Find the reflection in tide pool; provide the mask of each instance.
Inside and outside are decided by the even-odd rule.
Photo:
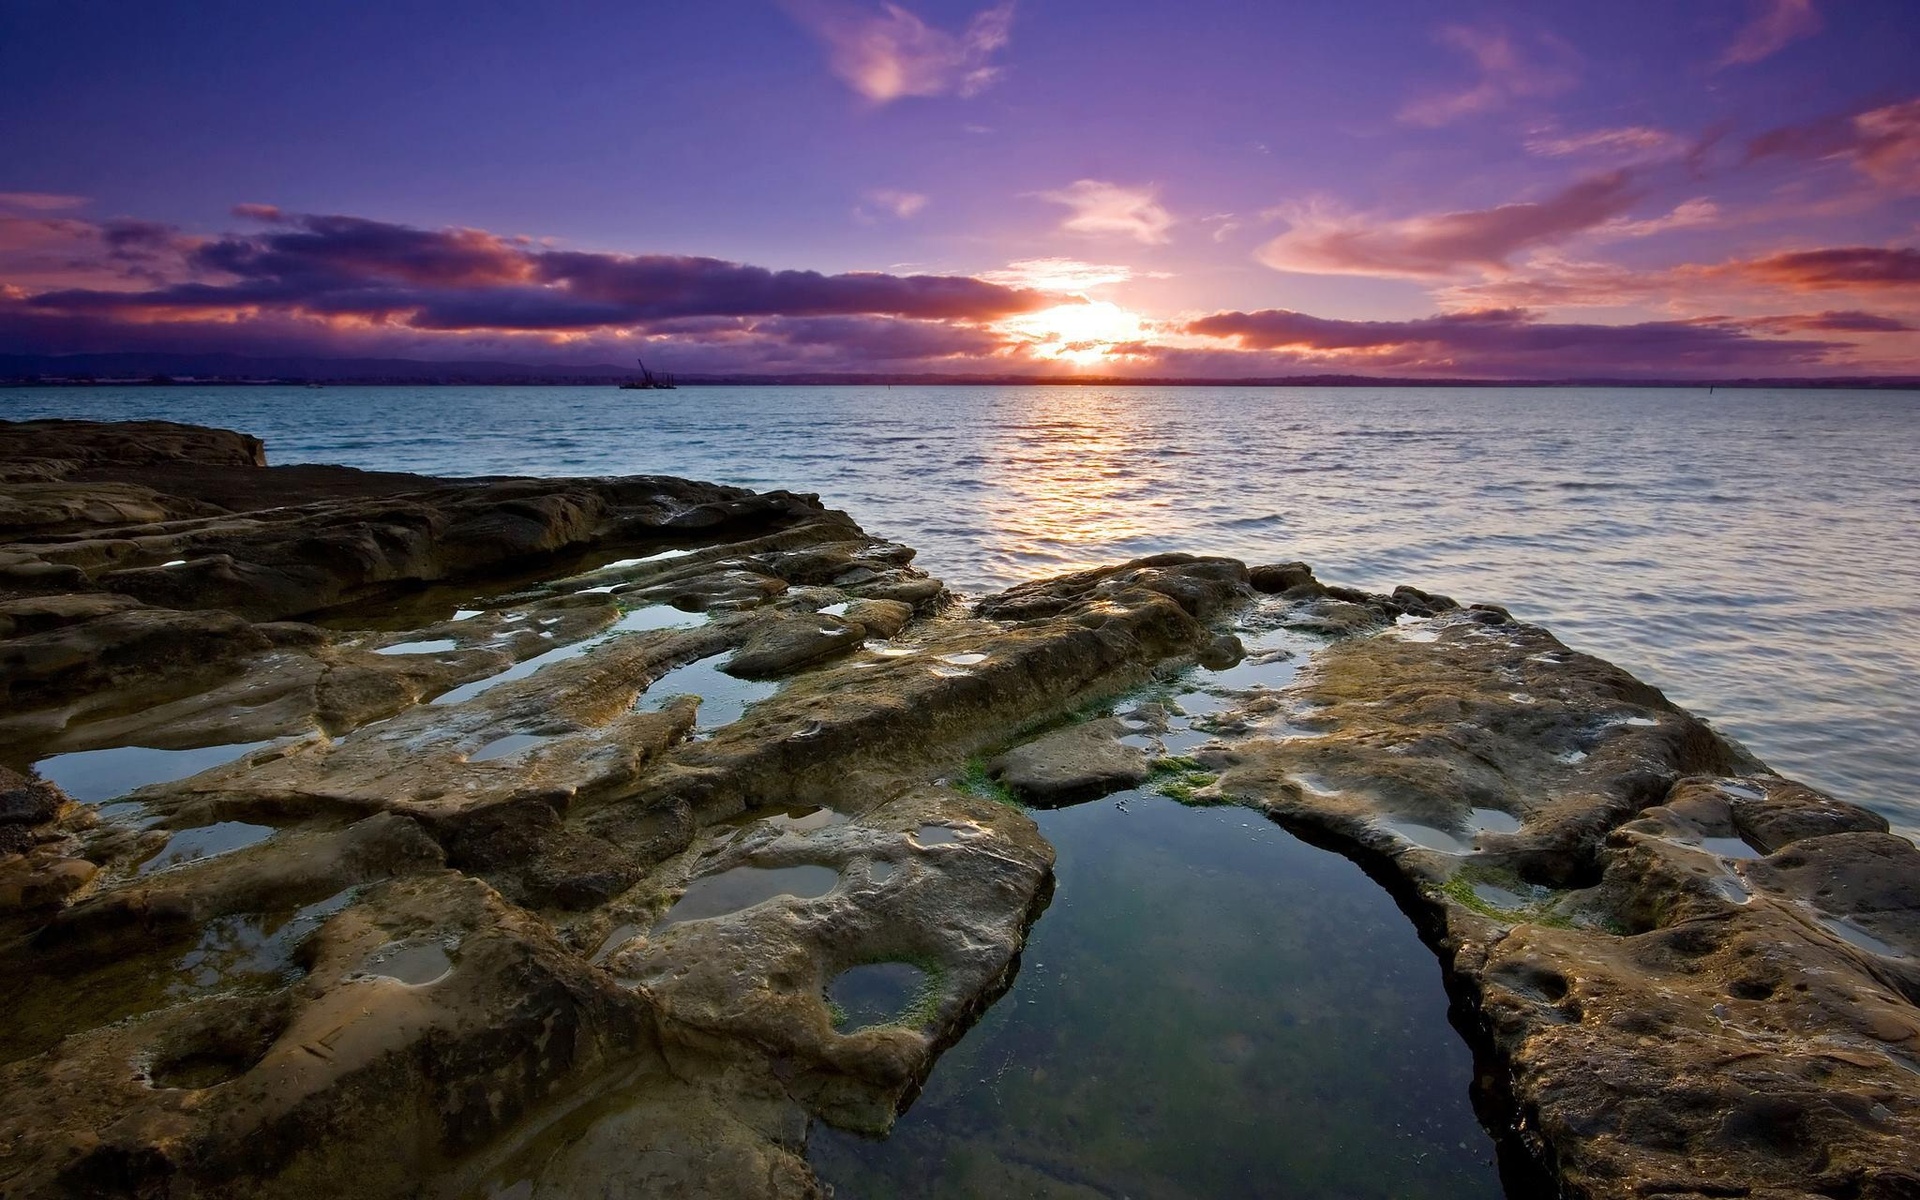
[[[1450,1025],[1438,967],[1386,893],[1343,858],[1305,845],[1257,815],[1238,809],[1190,810],[1146,793],[1130,793],[1123,811],[1110,801],[1033,814],[1058,853],[1056,898],[1035,926],[1015,984],[935,1067],[925,1090],[885,1141],[868,1141],[816,1124],[809,1148],[815,1167],[842,1200],[888,1197],[1123,1196],[1189,1200],[1217,1197],[1358,1198],[1493,1198],[1502,1195],[1492,1142],[1476,1121],[1469,1099],[1472,1056]]]
[[[840,875],[832,868],[814,864],[771,868],[739,866],[691,881],[683,895],[658,922],[656,928],[665,928],[678,923],[732,914],[780,896],[809,899],[824,895],[837,884]]]
[[[738,720],[750,705],[773,695],[780,688],[777,681],[739,679],[720,670],[719,656],[689,662],[671,669],[650,685],[640,700],[641,708],[657,711],[679,696],[690,695],[701,700],[696,716],[696,730],[706,732]]]
[[[35,764],[36,771],[78,801],[97,802],[121,796],[140,787],[179,780],[229,762],[272,744],[269,740],[180,750],[167,750],[132,746],[54,755]]]

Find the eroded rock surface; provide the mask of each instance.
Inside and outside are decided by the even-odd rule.
[[[1920,999],[1919,852],[1875,814],[1776,776],[1645,684],[1493,609],[1451,610],[1334,641],[1290,689],[1244,698],[1251,725],[1217,751],[1225,773],[1204,793],[1251,804],[1360,860],[1397,887],[1403,905],[1425,929],[1505,1066],[1521,1132],[1573,1196],[1903,1196],[1920,1194]]]
[[[127,480],[231,473],[201,499],[151,489],[153,510],[79,504],[0,545],[1,762],[1,998],[13,1016],[0,1047],[0,1190],[7,1194],[311,1195],[350,1183],[358,1195],[440,1193],[814,1195],[802,1152],[811,1120],[884,1131],[946,1046],[1009,984],[1027,928],[1050,896],[1052,852],[1022,811],[953,784],[966,758],[1200,654],[1246,589],[1239,564],[1174,557],[1104,574],[1047,614],[1000,622],[960,612],[899,546],[878,540],[807,495],[764,495],[664,478],[453,481],[301,476],[268,508],[249,502],[277,490],[246,444],[205,432],[87,427],[72,460]],[[914,1002],[880,1022],[848,1023],[827,1000],[840,973],[891,965],[920,974]],[[78,473],[57,460],[12,493]]]
[[[1052,887],[1052,851],[1016,802],[1074,803],[1143,781],[1189,803],[1247,803],[1367,864],[1429,937],[1506,1080],[1517,1135],[1572,1195],[1906,1196],[1920,1194],[1920,853],[1874,814],[1778,777],[1651,688],[1491,606],[1466,607],[1410,587],[1382,596],[1320,584],[1307,567],[1168,555],[1023,585],[964,609],[892,545],[809,497],[656,478],[455,481],[264,465],[258,442],[217,430],[39,423],[0,428],[19,461],[0,486],[0,958],[0,1194],[808,1196],[821,1191],[803,1156],[810,1122],[883,1132],[950,1045],[1007,986]],[[897,1012],[855,1016],[831,1002],[836,979],[878,969],[918,981]]]

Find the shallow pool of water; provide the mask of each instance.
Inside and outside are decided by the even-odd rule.
[[[1191,810],[1148,793],[1127,793],[1125,809],[1109,801],[1033,814],[1058,853],[1056,898],[1035,926],[1015,984],[936,1066],[923,1093],[883,1142],[816,1127],[808,1144],[813,1164],[842,1200],[885,1197],[1124,1196],[1188,1200],[1217,1197],[1362,1198],[1491,1198],[1503,1195],[1491,1140],[1478,1124],[1469,1098],[1472,1056],[1450,1024],[1438,966],[1386,893],[1347,860],[1304,844],[1257,815],[1238,809]]]
[[[178,750],[167,750],[133,746],[67,753],[44,758],[34,765],[39,775],[57,785],[76,801],[97,802],[121,796],[140,787],[183,779],[229,762],[272,744],[269,740]]]
[[[769,868],[741,866],[693,880],[682,896],[661,919],[657,927],[664,928],[678,923],[726,915],[743,910],[779,896],[808,899],[824,895],[838,883],[839,875],[833,868],[815,865],[799,865],[787,867]]]
[[[917,965],[895,961],[856,965],[839,973],[827,984],[826,993],[837,1029],[850,1032],[876,1025],[911,1022],[918,999],[927,981],[927,972]]]
[[[704,615],[685,612],[667,605],[650,605],[629,610],[604,631],[581,640],[562,645],[522,661],[495,674],[454,688],[434,698],[431,703],[442,706],[462,703],[503,684],[527,678],[550,664],[578,657],[619,636],[631,633],[693,628],[704,622]]]
[[[143,875],[163,871],[189,863],[230,853],[264,841],[276,832],[274,827],[235,821],[229,821],[184,829],[174,833],[158,853],[141,864],[137,872]]]
[[[777,681],[739,679],[720,670],[721,657],[716,656],[680,665],[670,670],[649,686],[638,703],[643,709],[657,710],[681,695],[692,695],[700,699],[695,730],[705,732],[738,720],[750,705],[773,695],[780,688]]]

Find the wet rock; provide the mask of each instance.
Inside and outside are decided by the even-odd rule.
[[[57,906],[91,882],[100,869],[91,861],[47,853],[28,852],[0,855],[0,913]]]
[[[823,614],[801,614],[793,616],[778,616],[756,623],[744,644],[734,652],[724,668],[729,674],[748,679],[778,678],[828,658],[847,653],[858,647],[865,637],[863,627]]]
[[[1835,799],[1809,787],[1777,778],[1754,781],[1763,794],[1755,797],[1745,789],[1729,798],[1732,820],[1739,833],[1759,849],[1770,853],[1806,838],[1846,832],[1888,832],[1888,821],[1872,811]]]
[[[51,822],[70,802],[61,790],[45,780],[27,777],[4,767],[0,767],[0,829],[11,826],[32,826]]]
[[[1305,562],[1295,562],[1257,566],[1249,570],[1249,583],[1255,590],[1265,593],[1282,593],[1297,588],[1315,588],[1319,586],[1310,567]]]
[[[225,467],[263,467],[266,463],[265,444],[256,437],[233,431],[161,421],[98,422],[51,419],[18,422],[0,421],[0,461],[42,460],[66,464],[71,468],[136,467],[184,463]]]
[[[901,632],[911,620],[914,614],[913,604],[904,601],[884,599],[869,599],[850,604],[844,618],[849,624],[860,626],[869,637],[889,639]]]
[[[1117,740],[1131,731],[1121,722],[1110,717],[1077,724],[1016,747],[987,762],[987,772],[1026,802],[1039,807],[1052,807],[1084,801],[1141,784],[1149,777],[1146,753]]]
[[[1911,1138],[1920,1128],[1920,1094],[1908,1045],[1920,1029],[1912,1004],[1920,979],[1910,968],[1920,909],[1920,850],[1881,832],[1830,832],[1878,820],[1770,776],[1753,774],[1751,759],[1645,685],[1488,606],[1438,613],[1417,637],[1356,627],[1320,655],[1284,700],[1315,715],[1310,738],[1241,738],[1217,788],[1337,846],[1405,888],[1449,972],[1485,1022],[1491,1051],[1507,1070],[1519,1117],[1574,1196],[1800,1195],[1815,1176],[1850,1194],[1920,1167]],[[1763,860],[1771,838],[1787,847]]]

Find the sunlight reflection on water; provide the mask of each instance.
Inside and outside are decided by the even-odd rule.
[[[1745,741],[1777,768],[1920,826],[1920,541],[1909,534],[1920,511],[1920,398],[1913,392],[1655,389],[841,388],[701,388],[657,395],[600,388],[181,388],[8,391],[4,415],[172,419],[231,426],[265,437],[272,462],[322,461],[451,475],[665,473],[818,493],[875,532],[918,547],[921,566],[975,593],[1057,571],[1170,549],[1258,560],[1307,559],[1324,579],[1380,589],[1401,583],[1507,605],[1577,647],[1613,659]]]

